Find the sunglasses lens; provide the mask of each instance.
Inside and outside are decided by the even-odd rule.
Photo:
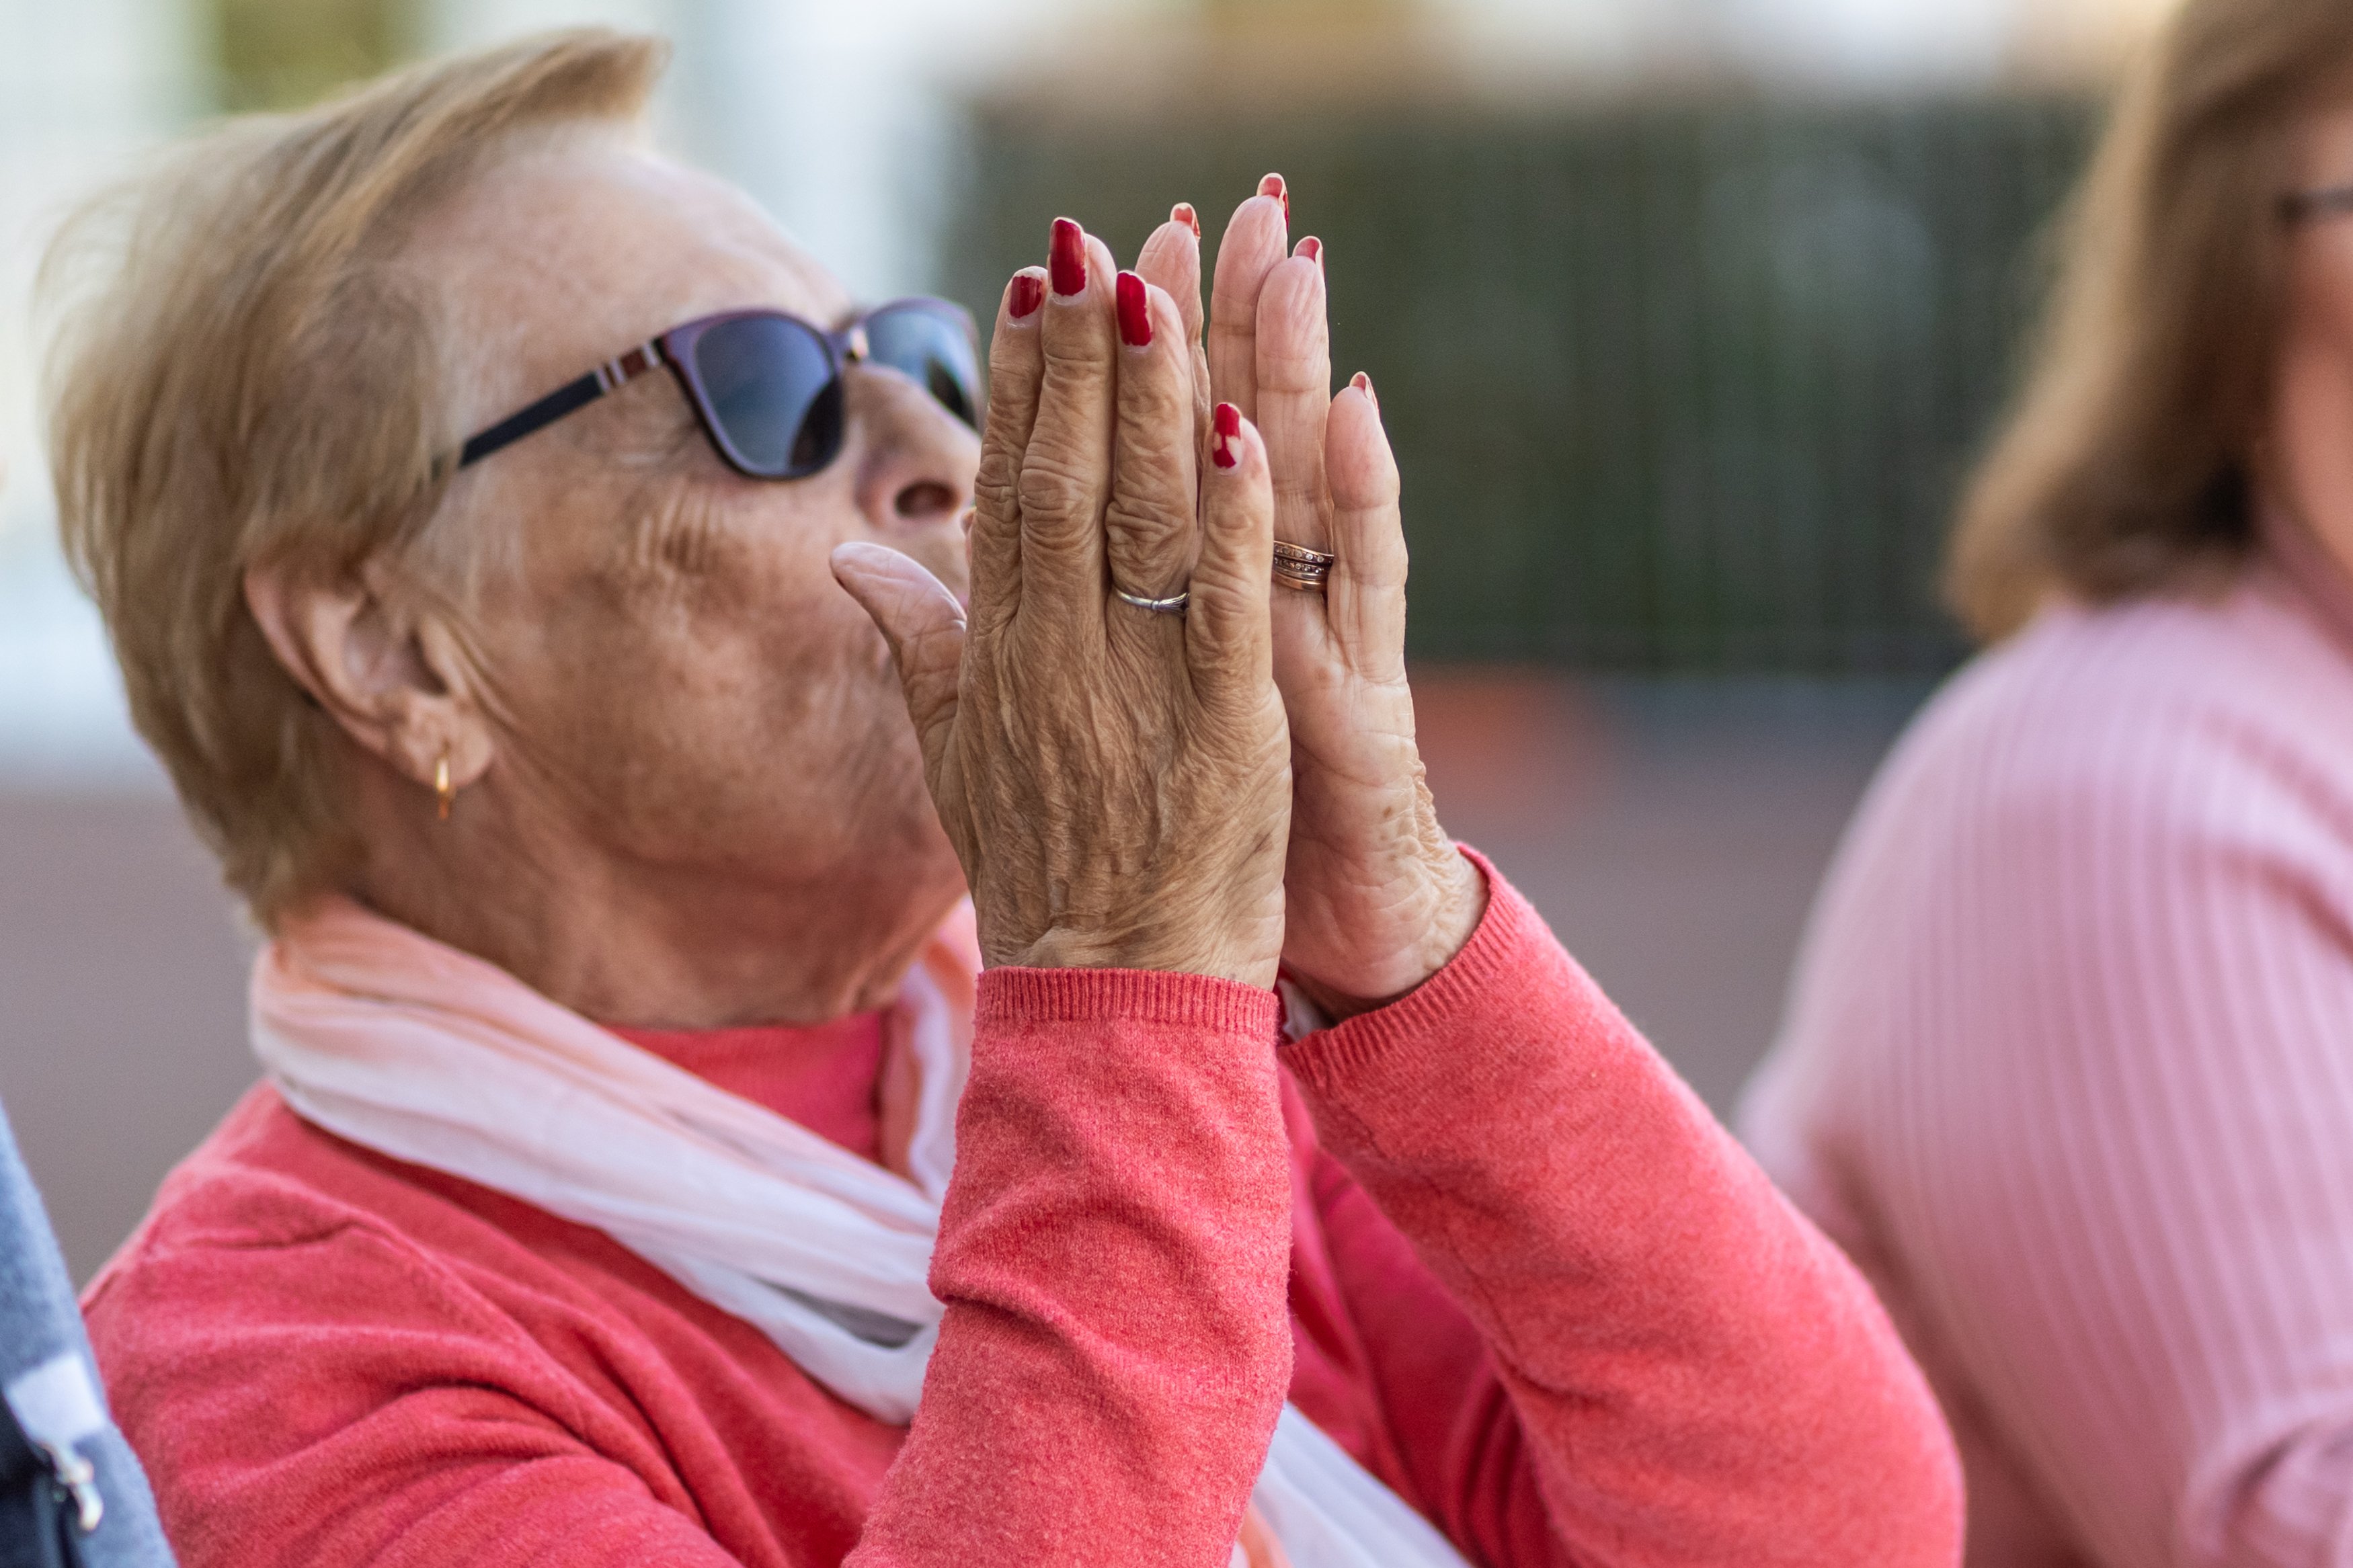
[[[797,477],[820,469],[838,451],[841,435],[841,396],[825,345],[811,331],[796,322],[774,316],[749,316],[719,323],[702,333],[693,347],[693,367],[717,426],[747,468],[765,477]]]
[[[902,373],[925,388],[955,416],[977,429],[979,422],[979,372],[971,330],[961,315],[949,309],[916,305],[892,307],[871,315],[864,322],[871,359]]]

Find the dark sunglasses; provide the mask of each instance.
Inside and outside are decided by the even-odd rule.
[[[897,370],[930,392],[951,414],[977,429],[980,417],[976,330],[967,311],[948,300],[912,297],[878,307],[839,331],[828,331],[788,313],[763,309],[723,312],[684,323],[602,365],[469,438],[462,447],[457,467],[467,467],[571,414],[659,365],[673,372],[712,448],[736,471],[757,479],[793,479],[818,473],[839,455],[845,426],[842,377],[847,364],[863,361]]]

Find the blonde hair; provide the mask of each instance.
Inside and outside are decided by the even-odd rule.
[[[1989,641],[2010,634],[2056,594],[2101,604],[2225,577],[2255,540],[2251,458],[2263,429],[2284,313],[2286,244],[2281,205],[2297,121],[2344,89],[2353,37],[2343,0],[2186,0],[2126,85],[2094,163],[2062,226],[2059,280],[2023,392],[1965,500],[1948,563],[1947,594],[1969,628]]]
[[[49,363],[50,451],[65,551],[108,625],[135,724],[164,764],[193,822],[263,925],[343,872],[353,847],[331,775],[332,722],[279,666],[247,606],[242,581],[256,564],[329,576],[421,542],[440,504],[467,354],[444,328],[440,305],[397,256],[404,228],[516,132],[575,122],[638,119],[667,57],[659,40],[586,29],[414,68],[301,114],[234,120],[79,213],[50,251],[43,288],[63,313]]]

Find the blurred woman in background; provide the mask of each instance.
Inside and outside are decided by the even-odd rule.
[[[1990,649],[1930,705],[1882,773],[1831,872],[1802,956],[1783,1039],[1748,1096],[1745,1131],[1766,1164],[1873,1278],[1944,1398],[1965,1450],[1975,1564],[2311,1564],[2353,1561],[2353,17],[2341,0],[2189,0],[2129,84],[2070,225],[2056,308],[2024,397],[1969,497],[1952,557],[1954,596]]]

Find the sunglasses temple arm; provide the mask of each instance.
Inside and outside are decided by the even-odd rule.
[[[582,376],[469,439],[461,449],[458,467],[465,468],[537,431],[606,395],[607,388],[601,371]]]
[[[457,468],[465,468],[529,436],[607,395],[635,377],[665,363],[668,356],[663,343],[659,339],[608,362],[468,439],[461,449]]]

